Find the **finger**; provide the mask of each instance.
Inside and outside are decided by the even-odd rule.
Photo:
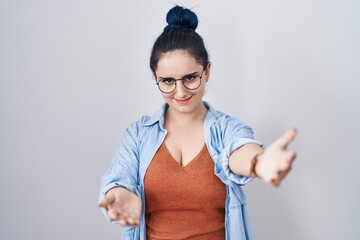
[[[133,222],[138,221],[139,221],[140,217],[140,214],[138,214],[134,211],[123,211],[119,213],[120,218],[126,219],[127,222],[129,220],[127,219],[132,219]]]
[[[295,152],[289,151],[290,152],[285,152],[282,158],[279,163],[278,167],[278,171],[286,171],[291,167],[292,163],[294,160],[296,155]]]
[[[128,225],[126,220],[122,218],[118,220],[117,223],[122,226],[124,226]]]
[[[127,218],[126,221],[127,221],[129,225],[136,226],[137,225],[137,221],[133,218]]]
[[[296,152],[294,151],[288,151],[284,153],[284,161],[290,163],[290,164],[295,160],[296,156]]]
[[[134,222],[133,226],[139,226],[140,223],[139,220],[134,220]]]
[[[135,221],[131,218],[127,218],[126,220],[131,226],[134,222]]]
[[[280,181],[276,179],[272,179],[270,183],[271,185],[275,187],[279,187],[280,185]]]
[[[284,174],[285,175],[286,172],[288,168],[280,170],[277,171],[277,178],[281,178]]]
[[[287,175],[290,171],[291,170],[291,166],[289,167],[285,170],[281,171],[279,171],[279,174],[277,179],[280,181],[282,181]]]
[[[293,141],[296,136],[297,132],[297,130],[298,129],[294,128],[288,131],[282,136],[276,140],[277,144],[281,147],[280,148],[286,149],[286,148],[292,140]]]
[[[130,217],[129,213],[127,212],[122,211],[120,214],[120,217],[125,219]]]
[[[271,185],[276,186],[280,186],[281,181],[285,178],[289,171],[290,171],[291,167],[289,164],[288,167],[285,169],[281,170],[279,169],[276,173],[271,179],[270,181],[269,181]]]
[[[136,219],[137,215],[134,211],[134,210],[131,211],[127,213],[127,218]]]
[[[99,207],[101,207],[108,208],[110,204],[111,205],[115,200],[115,197],[112,195],[106,195],[104,199],[99,203]]]
[[[108,214],[109,218],[115,221],[117,221],[119,217],[119,215],[117,211],[113,209],[109,209],[108,212]]]

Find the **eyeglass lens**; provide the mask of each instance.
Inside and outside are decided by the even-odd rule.
[[[177,81],[182,81],[183,85],[188,89],[190,90],[194,90],[198,88],[201,84],[201,78],[202,76],[197,75],[193,74],[195,75],[187,75],[180,79],[168,78],[161,78],[157,83],[158,86],[160,90],[161,91],[165,93],[170,93],[174,91],[176,87]]]

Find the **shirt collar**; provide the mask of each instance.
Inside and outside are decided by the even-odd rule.
[[[204,104],[208,110],[208,111],[205,118],[205,124],[209,126],[210,126],[214,123],[215,123],[217,119],[221,117],[222,114],[213,108],[208,102],[204,101]]]
[[[155,124],[157,122],[163,123],[160,125],[163,125],[164,120],[165,112],[169,104],[165,103],[161,106],[161,108],[156,111],[154,115],[149,118],[149,119],[145,121],[144,126],[149,126]]]

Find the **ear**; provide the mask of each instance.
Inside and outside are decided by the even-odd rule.
[[[208,82],[210,75],[211,62],[210,64],[209,62],[208,64],[204,69],[203,73],[203,77],[206,83],[207,82]]]

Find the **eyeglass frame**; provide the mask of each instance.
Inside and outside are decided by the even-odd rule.
[[[181,80],[183,84],[184,87],[189,90],[194,90],[198,89],[201,85],[201,81],[203,76],[204,68],[201,73],[201,75],[199,74],[194,73],[188,74],[179,79],[171,78],[164,77],[166,78],[159,77],[160,79],[156,81],[156,83],[160,91],[165,94],[169,94],[175,91],[175,90],[177,86],[176,82]],[[175,86],[173,90],[169,92],[165,92],[160,88],[159,83],[161,80],[162,79],[170,79],[174,81],[175,81]],[[186,81],[185,78],[187,77],[190,76],[199,77],[200,79],[200,85],[195,88],[191,89],[187,87],[186,88],[185,81]]]

